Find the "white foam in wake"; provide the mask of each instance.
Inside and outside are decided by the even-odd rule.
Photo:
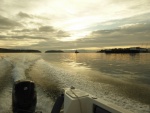
[[[25,72],[25,68],[20,64],[18,65],[16,65],[12,71],[12,74],[14,81],[23,80],[21,79],[26,79]]]
[[[40,59],[40,56],[31,54],[25,54],[27,55],[23,54],[18,54],[16,55],[15,55],[11,57],[10,57],[9,61],[10,61],[13,67],[12,72],[13,81],[18,81],[19,80],[26,79],[25,71],[30,68],[30,67],[33,63],[39,59]]]
[[[86,75],[81,75],[72,71],[63,69],[64,68],[57,67],[51,64],[46,62],[43,60],[38,60],[40,61],[36,62],[36,69],[32,70],[35,71],[32,73],[35,73],[36,71],[37,74],[41,72],[41,76],[44,76],[55,81],[55,79],[59,80],[63,85],[64,88],[64,86],[67,87],[74,86],[82,90],[90,93],[97,96],[97,97],[101,98],[106,101],[113,103],[124,108],[125,109],[129,110],[136,113],[149,113],[149,109],[148,105],[143,104],[139,102],[135,101],[118,94],[113,91],[115,87],[111,86],[112,85],[102,83],[94,82],[90,80],[89,79]]]

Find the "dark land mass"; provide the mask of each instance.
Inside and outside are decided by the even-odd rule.
[[[144,48],[136,47],[132,48],[120,48],[108,49],[104,49],[96,52],[99,53],[149,53],[148,49]]]
[[[15,49],[10,49],[0,48],[0,53],[41,53],[41,51],[37,50],[29,50]]]
[[[45,51],[45,53],[64,53],[64,51],[60,50],[49,50]]]

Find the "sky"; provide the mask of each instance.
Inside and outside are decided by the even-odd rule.
[[[68,49],[84,49],[97,50],[105,48],[131,47],[134,46],[149,47],[150,45],[150,0],[29,0],[31,1],[23,0],[0,0],[0,48],[10,48],[29,49],[50,50],[59,49],[63,50]]]

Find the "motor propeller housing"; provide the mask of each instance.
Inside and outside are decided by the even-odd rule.
[[[12,105],[13,113],[34,113],[36,108],[37,98],[35,87],[35,85],[33,81],[27,80],[20,80],[15,82],[14,82],[13,86],[12,97]]]

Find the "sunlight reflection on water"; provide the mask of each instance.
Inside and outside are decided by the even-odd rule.
[[[142,77],[141,81],[142,83],[144,78],[150,80],[150,75],[149,77],[150,69],[150,54],[133,54],[135,55],[129,54],[110,54],[92,53],[81,53],[77,54],[71,53],[63,53],[61,54],[44,54],[43,58],[47,61],[55,64],[61,67],[73,69],[75,73],[76,72],[79,72],[80,69],[84,70],[85,68],[85,74],[87,70],[88,69],[95,70],[101,73],[103,73],[103,75],[107,75],[122,78],[120,77],[125,78],[125,76],[128,80],[131,79],[138,79],[138,82]],[[146,82],[146,84],[150,84],[150,82]]]
[[[150,103],[150,97],[147,95],[150,95],[150,87],[149,89],[150,81],[150,77],[149,75],[150,71],[149,66],[150,68],[150,54],[133,54],[135,55],[127,54],[111,54],[91,53],[82,53],[78,54],[70,53],[64,53],[62,54],[46,54],[44,57],[45,60],[50,62],[53,61],[53,63],[59,67],[70,71],[74,74],[76,73],[89,79],[93,81],[94,82],[98,82],[102,83],[109,84],[115,87],[115,90],[117,90],[120,92],[117,94],[122,94],[127,96],[131,98],[134,98],[138,100],[143,102]]]

